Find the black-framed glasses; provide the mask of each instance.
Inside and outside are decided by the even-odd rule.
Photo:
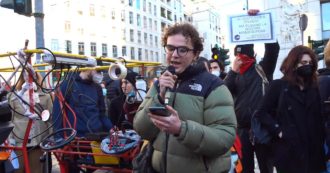
[[[177,50],[177,54],[181,57],[185,56],[189,51],[193,51],[195,49],[191,49],[185,46],[178,46],[178,47],[171,45],[165,45],[164,48],[166,53],[171,54],[173,54],[175,50]]]

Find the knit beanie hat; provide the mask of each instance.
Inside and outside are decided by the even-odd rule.
[[[138,77],[138,73],[132,71],[128,71],[128,72],[125,78],[127,80],[134,86],[135,86],[136,80],[137,75]]]
[[[252,44],[248,44],[244,45],[237,45],[234,49],[234,55],[236,56],[238,53],[247,55],[248,56],[252,58],[254,58],[254,54],[255,55],[253,48],[254,50],[254,45]]]

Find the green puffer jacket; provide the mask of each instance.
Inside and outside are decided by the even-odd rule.
[[[204,173],[202,172],[217,173],[228,172],[230,165],[230,149],[234,142],[236,129],[236,117],[234,112],[232,96],[227,88],[220,79],[205,71],[191,67],[178,77],[178,86],[170,98],[174,98],[174,109],[176,109],[182,122],[181,130],[178,136],[169,135],[167,154],[167,173]],[[153,168],[158,172],[163,169],[164,165],[162,158],[162,154],[165,150],[166,134],[153,125],[148,115],[148,107],[155,104],[159,104],[157,84],[157,81],[149,91],[144,101],[140,106],[134,120],[134,128],[143,139],[151,140],[155,139],[153,143],[154,151],[152,159]]]

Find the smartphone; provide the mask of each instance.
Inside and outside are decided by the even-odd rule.
[[[150,108],[149,106],[149,111],[154,114],[156,115],[163,116],[170,116],[169,112],[168,111],[165,107],[159,106],[151,106]]]

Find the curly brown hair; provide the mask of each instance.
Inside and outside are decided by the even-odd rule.
[[[327,68],[330,68],[330,41],[328,41],[326,46],[324,50],[324,60]]]
[[[317,73],[316,73],[318,66],[318,61],[316,56],[312,49],[309,49],[311,48],[304,46],[300,45],[291,49],[287,57],[284,59],[282,64],[280,68],[281,72],[285,75],[281,78],[287,81],[291,84],[293,85],[316,86],[317,84]],[[311,62],[313,73],[312,77],[308,79],[304,79],[297,74],[297,67],[302,58],[304,54],[308,54],[311,58]]]
[[[190,40],[193,45],[194,53],[194,54],[198,54],[196,53],[203,51],[203,47],[202,40],[200,37],[198,32],[195,27],[188,23],[176,23],[176,24],[167,28],[163,36],[162,41],[162,45],[165,46],[166,46],[168,37],[171,36],[178,34],[182,34],[187,40]]]

